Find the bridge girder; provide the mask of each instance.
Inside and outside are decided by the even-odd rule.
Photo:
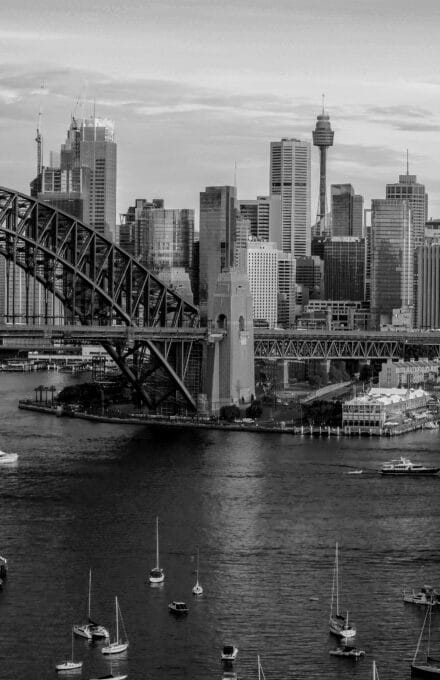
[[[76,218],[36,199],[0,186],[0,255],[6,258],[6,311],[4,320],[8,323],[36,324],[41,321],[47,324],[97,325],[113,327],[117,325],[140,328],[194,328],[199,326],[199,312],[197,308],[161,282],[158,277],[107,238]],[[179,391],[190,408],[197,408],[195,399],[185,386],[184,378],[171,363],[172,353],[165,359],[153,340],[145,344],[166,371],[175,388]],[[127,359],[119,350],[119,346],[109,338],[102,343],[110,354],[114,354],[130,374]],[[17,267],[25,272],[25,284],[22,298],[17,301],[14,283]],[[146,387],[137,384],[138,392],[151,407],[159,401],[149,394]],[[40,284],[45,293],[42,306],[36,282]],[[56,311],[56,299],[60,302],[60,312]],[[174,343],[185,344],[185,340],[174,339]]]

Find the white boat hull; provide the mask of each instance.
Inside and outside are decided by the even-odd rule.
[[[66,661],[66,662],[56,665],[56,671],[59,672],[67,672],[78,671],[82,669],[83,663],[82,661],[75,662],[71,661]]]
[[[129,643],[127,642],[123,643],[119,643],[115,642],[108,645],[102,648],[102,654],[106,655],[123,653],[124,652],[128,649]]]
[[[107,639],[109,638],[109,634],[108,630],[104,627],[99,625],[100,626],[91,626],[90,629],[91,637],[94,639]]]
[[[91,640],[92,639],[92,635],[90,631],[90,626],[91,625],[87,624],[85,625],[73,626],[73,634],[79,637],[82,637],[86,639]]]
[[[91,678],[91,680],[124,680],[129,677],[128,676],[127,674],[114,675],[111,674],[107,675],[101,676],[98,678]]]
[[[192,593],[195,595],[202,595],[203,593],[203,589],[201,585],[197,583],[194,587],[193,586]]]
[[[14,453],[8,453],[0,451],[0,463],[3,464],[13,464],[17,462],[18,460],[18,454]]]
[[[153,576],[149,575],[148,579],[151,585],[152,584],[159,584],[164,582],[165,576],[163,572],[160,576]]]

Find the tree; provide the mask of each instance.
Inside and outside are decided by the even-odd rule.
[[[263,412],[263,410],[261,404],[259,400],[254,400],[248,408],[247,407],[246,413],[246,417],[256,419],[256,418],[260,418]]]
[[[220,419],[225,420],[229,422],[233,422],[236,419],[240,418],[240,409],[235,405],[234,404],[230,405],[221,407],[220,412]]]

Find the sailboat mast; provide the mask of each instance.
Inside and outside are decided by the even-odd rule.
[[[89,570],[89,579],[88,598],[88,619],[90,619],[91,613],[91,580],[92,576],[91,567]]]
[[[72,628],[71,639],[71,661],[74,662],[74,639],[73,630]]]
[[[159,542],[158,523],[158,515],[156,518],[156,568],[159,569]]]
[[[116,642],[119,643],[119,634],[118,615],[118,599],[116,595],[115,600],[115,605],[116,625]]]
[[[426,612],[421,631],[419,636],[417,645],[414,656],[412,661],[413,665],[416,661],[416,660],[419,650],[423,634],[425,626],[429,612],[429,608]]]
[[[261,676],[260,667],[261,669],[260,662],[260,657],[258,654],[257,658],[258,662],[258,680],[261,680]]]
[[[336,542],[336,550],[335,563],[336,585],[336,613],[338,617],[339,615],[339,582],[338,561],[338,542]]]
[[[196,577],[196,582],[198,585],[199,567],[199,548],[197,545],[197,560]]]

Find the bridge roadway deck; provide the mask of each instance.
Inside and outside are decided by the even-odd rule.
[[[436,356],[440,356],[440,331],[409,331],[405,332],[377,331],[314,331],[259,329],[254,329],[254,350],[256,359],[303,359],[396,358],[405,356],[406,350],[415,347],[432,351]],[[122,341],[131,342],[137,340],[161,341],[166,340],[200,341],[209,342],[220,340],[225,331],[205,328],[130,327],[124,326],[92,326],[12,325],[0,324],[0,345],[10,348],[28,346],[32,343],[47,347],[59,343],[91,343],[105,341]]]

